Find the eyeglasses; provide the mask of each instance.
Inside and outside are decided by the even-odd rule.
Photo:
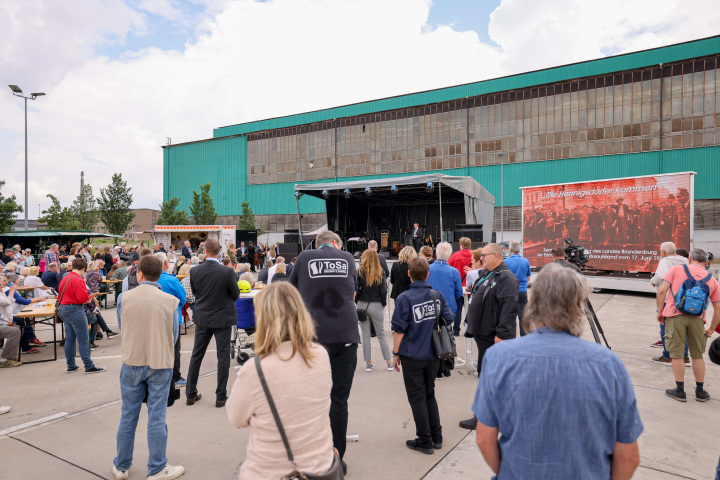
[[[480,258],[484,258],[489,255],[497,255],[497,253],[492,252],[494,253],[482,254],[481,253]]]

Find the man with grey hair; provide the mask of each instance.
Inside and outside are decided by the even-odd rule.
[[[505,261],[509,269],[514,273],[518,280],[519,287],[518,300],[518,314],[520,335],[524,336],[526,333],[523,326],[523,318],[524,310],[528,300],[527,293],[527,286],[531,275],[531,271],[529,261],[520,254],[521,248],[521,242],[514,240],[509,243],[509,249],[511,254]]]
[[[446,242],[440,242],[436,248],[436,255],[437,259],[429,266],[429,275],[427,280],[433,290],[437,290],[442,293],[453,315],[456,315],[458,302],[455,299],[462,298],[463,294],[460,274],[456,268],[452,267],[447,263],[452,253],[452,247],[450,243]]]
[[[269,271],[272,267],[273,265],[273,261],[269,259],[265,260],[265,265],[258,274],[257,282],[262,282],[267,284],[269,275]]]
[[[56,263],[60,264],[61,263],[59,259],[58,250],[59,249],[58,244],[54,243],[50,247],[49,249],[45,251],[44,256],[45,266],[49,265],[52,263]]]
[[[594,478],[630,478],[640,462],[638,439],[643,430],[632,382],[623,363],[615,353],[603,346],[579,338],[584,321],[583,306],[590,289],[581,274],[560,265],[549,264],[538,273],[523,321],[529,334],[512,342],[500,342],[485,354],[472,408],[477,420],[476,442],[490,468],[502,478],[584,478],[592,471]],[[539,444],[552,445],[552,448],[536,448]],[[593,441],[578,441],[578,438],[591,438]],[[561,392],[553,387],[562,384]]]
[[[672,267],[689,263],[687,258],[676,254],[676,245],[672,242],[665,242],[661,244],[659,249],[660,259],[654,275],[650,281],[651,285],[655,287],[659,292],[659,289],[664,277]],[[664,348],[661,356],[650,359],[656,363],[662,363],[667,365],[671,364],[670,356],[664,345],[665,326],[661,322],[660,327],[660,340],[652,344],[651,347],[656,348]],[[686,345],[685,357],[688,358],[688,350]],[[689,359],[687,363],[689,367]]]
[[[695,396],[697,401],[706,402],[711,398],[704,388],[705,365],[703,357],[707,340],[720,323],[720,287],[716,279],[706,271],[705,267],[708,263],[708,253],[700,248],[693,248],[690,254],[689,265],[674,265],[664,277],[656,298],[656,310],[658,323],[665,324],[665,344],[671,359],[676,388],[666,390],[666,395],[681,402],[687,401],[684,386],[684,341],[686,337],[692,364],[692,368],[696,383]],[[707,301],[712,302],[714,313],[710,328],[703,330],[704,326],[707,304],[699,315],[691,315],[686,310],[682,311],[676,304],[680,299],[674,297],[679,292],[685,281],[693,279],[707,286],[709,290]],[[670,290],[671,295],[667,295]]]
[[[370,240],[368,243],[368,249],[373,250],[378,254],[378,258],[382,269],[385,274],[386,278],[390,278],[390,272],[387,263],[386,258],[378,252],[378,243],[374,240]]]
[[[316,236],[316,250],[306,250],[300,253],[290,275],[289,282],[298,289],[316,325],[317,341],[327,349],[330,359],[332,380],[330,416],[330,421],[334,445],[338,450],[341,460],[345,453],[348,416],[348,400],[357,363],[357,349],[360,342],[357,313],[354,300],[357,287],[357,277],[354,257],[350,253],[342,250],[342,242],[336,233],[325,230]],[[343,463],[344,471],[347,466]]]
[[[504,340],[516,338],[516,319],[518,308],[518,280],[503,260],[502,249],[498,244],[491,243],[483,247],[480,257],[483,267],[478,274],[478,278],[471,287],[471,294],[467,315],[467,324],[465,336],[474,338],[478,349],[478,361],[477,366],[478,374],[482,373],[484,354],[494,345]],[[473,418],[459,422],[460,428],[475,429],[478,419]]]

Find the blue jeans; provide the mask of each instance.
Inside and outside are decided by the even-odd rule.
[[[164,469],[167,462],[166,451],[168,432],[166,421],[167,404],[173,369],[153,369],[147,366],[130,366],[123,364],[121,368],[120,379],[122,402],[121,418],[117,434],[117,455],[114,461],[115,468],[126,472],[132,464],[134,445],[135,433],[142,404],[147,390],[148,396],[147,400],[148,416],[147,434],[149,455],[148,464],[148,476],[154,475]]]
[[[665,324],[660,324],[660,333],[663,346],[663,350],[662,355],[663,358],[670,358],[669,353],[666,349],[665,346]],[[687,339],[686,339],[685,343],[685,347],[684,358],[688,358],[689,357],[689,353]]]
[[[79,353],[84,364],[85,370],[91,369],[94,365],[91,359],[89,345],[88,320],[82,305],[70,305],[61,305],[59,309],[59,314],[65,325],[66,340],[64,345],[65,353],[68,369],[74,368],[76,365],[74,353],[74,345],[77,338]]]

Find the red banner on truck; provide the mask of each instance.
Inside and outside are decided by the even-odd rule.
[[[659,260],[658,250],[661,242],[672,241],[679,248],[690,249],[694,209],[693,172],[679,173],[552,185],[523,187],[523,253],[532,266],[543,266],[551,261],[551,249],[556,246],[565,247],[565,239],[569,238],[591,252],[586,267],[593,270],[653,272]]]

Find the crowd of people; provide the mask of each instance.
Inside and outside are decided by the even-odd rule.
[[[530,207],[524,210],[524,235],[526,243],[555,244],[562,244],[564,239],[569,237],[580,243],[591,243],[596,247],[604,246],[651,245],[669,239],[679,245],[686,243],[689,237],[690,219],[690,206],[688,189],[678,188],[677,195],[669,194],[665,200],[626,204],[623,198],[619,198],[612,203],[596,203],[568,208],[560,206],[548,206]]]
[[[435,252],[406,246],[390,269],[372,240],[357,266],[336,233],[325,231],[316,236],[316,249],[303,251],[287,265],[281,255],[267,256],[256,280],[250,263],[222,257],[219,242],[208,238],[202,246],[202,258],[188,249],[189,260],[175,270],[183,279],[169,273],[169,262],[160,248],[139,250],[137,258],[114,261],[114,274],[122,278],[122,291],[117,300],[117,317],[122,343],[121,391],[123,404],[112,471],[116,479],[128,479],[133,456],[133,440],[143,397],[148,405],[148,479],[172,479],[185,474],[185,467],[168,464],[166,410],[176,397],[176,387],[185,384],[185,403],[190,407],[203,398],[197,384],[201,365],[211,339],[215,338],[217,363],[216,408],[226,407],[230,424],[251,430],[245,459],[240,470],[240,479],[280,478],[292,472],[342,478],[349,468],[345,461],[348,408],[361,342],[366,373],[373,372],[371,337],[376,336],[387,371],[401,372],[415,427],[415,437],[405,442],[408,449],[429,455],[443,448],[443,428],[435,393],[436,381],[452,374],[452,361],[439,360],[431,338],[439,325],[473,340],[477,347],[478,386],[471,405],[472,419],[459,420],[458,427],[476,430],[477,445],[492,471],[514,478],[587,478],[629,478],[640,463],[638,439],[643,431],[632,383],[622,361],[610,349],[580,339],[586,315],[585,308],[590,288],[575,266],[567,262],[561,246],[551,249],[555,261],[538,272],[528,297],[528,281],[532,274],[518,242],[511,242],[507,260],[499,244],[489,244],[472,251],[470,239],[461,238],[458,252],[447,242],[438,243]],[[663,258],[652,281],[657,287],[657,318],[661,328],[661,343],[673,368],[675,388],[666,390],[666,396],[685,402],[684,367],[690,361],[696,381],[695,399],[705,403],[703,352],[708,338],[720,323],[720,285],[706,272],[707,252],[695,247],[686,262],[677,258],[675,245],[668,241],[659,247]],[[81,249],[64,275],[54,245],[46,253],[50,290],[59,290],[60,315],[67,327],[66,354],[69,373],[79,369],[67,347],[86,334],[89,324],[103,328],[93,298],[98,273],[106,268],[102,257],[88,264]],[[10,310],[16,295],[3,273],[0,284],[0,335],[8,338],[0,362],[19,363],[9,355],[18,348],[19,331],[7,336],[15,321]],[[232,388],[228,391],[232,327],[255,335],[255,357],[240,368]],[[685,314],[675,295],[686,281],[707,285],[707,298],[699,315]],[[180,374],[179,327],[191,309],[196,333],[186,381]],[[90,358],[91,341],[78,343],[86,373],[104,372]],[[388,295],[395,302],[391,321],[392,341],[387,340],[384,321]],[[712,302],[715,313],[707,329],[703,324],[707,305]],[[249,255],[243,244],[233,253]],[[720,343],[713,343],[716,359]]]

